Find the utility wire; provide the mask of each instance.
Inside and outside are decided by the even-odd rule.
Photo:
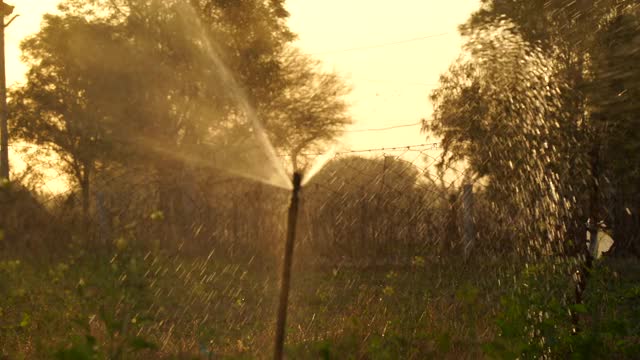
[[[440,148],[440,143],[425,143],[423,144],[411,145],[405,146],[391,147],[372,149],[353,150],[338,152],[336,152],[336,155],[347,154],[360,153],[373,152],[386,151],[409,150],[415,148],[426,148],[422,150],[429,150],[436,149]]]
[[[450,34],[448,31],[447,33],[443,33],[414,38],[392,42],[373,45],[343,49],[326,51],[322,52],[313,53],[310,55],[321,55],[342,53],[358,51],[372,49],[398,45],[413,42],[420,41],[433,38],[445,36]]]
[[[412,151],[426,151],[433,150],[441,148],[440,143],[425,143],[423,144],[409,145],[393,147],[375,148],[367,149],[347,150],[334,152],[336,156],[349,154],[362,153],[367,153],[387,151],[403,151],[407,152]],[[319,156],[326,155],[326,153],[301,153],[298,155],[305,156]],[[286,154],[278,154],[279,157],[287,158],[292,155]]]
[[[383,131],[397,129],[402,128],[411,127],[422,124],[422,121],[418,122],[408,124],[404,124],[395,126],[391,126],[382,128],[370,128],[366,129],[346,130],[343,132],[347,133],[366,132],[379,131]]]

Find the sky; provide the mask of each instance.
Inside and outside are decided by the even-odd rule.
[[[39,30],[42,17],[45,13],[51,12],[55,12],[59,0],[10,0],[5,2],[11,5],[15,6],[14,13],[20,15],[5,31],[5,47],[6,67],[7,85],[10,86],[23,81],[26,70],[26,66],[21,62],[19,46],[20,42],[25,38]]]
[[[14,86],[23,82],[25,73],[27,69],[26,65],[21,61],[21,53],[19,47],[21,41],[39,30],[42,17],[45,13],[55,12],[59,0],[10,0],[5,2],[16,7],[12,15],[19,15],[5,30],[5,67],[7,83],[8,86]],[[50,169],[40,169],[47,179],[44,185],[45,189],[50,192],[57,192],[65,190],[68,186],[66,178],[60,175],[57,169],[48,168]],[[22,172],[26,167],[25,162],[21,160],[19,154],[10,149],[9,153],[11,170],[14,174]]]
[[[394,1],[370,0],[287,0],[287,8],[290,14],[289,26],[298,36],[295,45],[321,62],[323,70],[337,72],[353,90],[347,98],[353,123],[338,141],[338,148],[354,150],[396,147],[435,142],[420,132],[419,120],[430,117],[433,108],[428,99],[430,91],[436,87],[439,77],[460,54],[462,41],[456,28],[481,6],[478,0],[398,0]],[[43,14],[55,11],[59,0],[14,0],[14,14],[20,15],[6,30],[6,62],[7,84],[11,86],[23,81],[26,67],[20,60],[19,44],[26,37],[38,31]],[[366,130],[408,125],[415,125],[382,131],[370,131]]]
[[[428,98],[430,91],[436,87],[440,74],[444,73],[461,52],[462,40],[457,30],[458,25],[464,23],[480,6],[479,0],[398,0],[394,1],[370,0],[287,0],[288,8],[291,15],[289,25],[298,36],[297,46],[307,53],[320,60],[326,70],[337,72],[353,88],[349,99],[353,124],[348,129],[341,141],[344,147],[351,149],[387,148],[435,141],[420,133],[420,125],[382,131],[358,131],[418,123],[423,118],[429,118],[433,109]]]

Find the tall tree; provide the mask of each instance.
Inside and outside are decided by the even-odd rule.
[[[488,177],[488,187],[494,201],[501,203],[505,213],[518,213],[517,225],[525,241],[529,239],[527,231],[538,231],[530,226],[542,220],[541,216],[550,216],[553,224],[563,215],[562,199],[570,199],[575,193],[571,186],[557,180],[569,178],[565,164],[576,155],[576,143],[572,129],[562,125],[568,122],[569,115],[564,111],[563,82],[557,75],[557,69],[543,51],[522,39],[512,23],[503,21],[496,25],[490,24],[477,29],[470,35],[467,46],[467,56],[461,57],[441,79],[441,86],[432,94],[434,117],[431,123],[425,124],[426,128],[443,139],[444,150],[442,166],[454,161],[465,160],[477,177]]]
[[[602,217],[613,226],[616,252],[640,254],[640,208],[637,204],[640,198],[640,122],[638,115],[640,108],[640,73],[636,65],[640,60],[640,6],[631,11],[623,11],[615,13],[603,23],[602,30],[598,32],[593,52],[592,68],[592,77],[587,91],[590,97],[590,108],[594,129],[598,133],[600,140],[600,153],[603,181],[601,198],[604,202]]]
[[[102,153],[106,151],[102,126],[104,114],[92,107],[94,99],[91,95],[97,91],[94,87],[101,85],[91,81],[90,75],[84,69],[74,66],[76,61],[70,48],[69,34],[91,32],[96,36],[103,33],[103,25],[89,24],[83,19],[74,17],[64,18],[47,16],[39,37],[29,39],[23,44],[24,58],[31,66],[27,74],[27,83],[11,92],[11,105],[13,136],[39,145],[45,149],[55,151],[62,161],[64,170],[71,174],[81,189],[83,214],[87,217],[90,205],[90,186],[92,173]]]
[[[473,136],[487,119],[487,104],[494,102],[482,89],[496,86],[496,82],[476,77],[471,81],[467,74],[477,74],[478,66],[488,68],[478,55],[492,53],[498,62],[513,55],[512,42],[478,44],[479,36],[486,41],[496,37],[495,33],[482,31],[488,27],[500,27],[508,23],[506,31],[523,39],[528,49],[518,55],[522,64],[526,64],[534,53],[544,55],[551,71],[546,73],[547,79],[541,85],[549,84],[554,91],[551,97],[530,84],[529,79],[540,74],[528,68],[526,75],[517,67],[509,76],[527,87],[501,88],[509,98],[523,96],[536,100],[529,107],[510,101],[502,105],[507,119],[533,113],[543,114],[542,121],[556,123],[556,128],[546,142],[557,158],[553,168],[562,187],[561,194],[575,203],[572,215],[570,237],[580,237],[584,222],[589,217],[592,224],[606,217],[606,213],[617,212],[625,208],[618,206],[616,211],[608,203],[605,184],[609,178],[622,179],[635,172],[636,165],[613,166],[621,160],[611,156],[614,144],[636,145],[634,121],[623,115],[622,109],[636,106],[638,99],[633,97],[634,52],[637,47],[631,18],[637,17],[638,6],[635,2],[623,0],[575,1],[517,1],[487,0],[482,2],[482,7],[460,30],[469,37],[468,45],[470,60],[455,66],[444,78],[443,85],[434,94],[437,115],[434,130],[444,136],[452,153],[458,156],[476,158],[468,144],[475,143]],[[503,152],[492,146],[489,151],[493,154],[502,153],[515,165],[524,155],[517,152]],[[512,140],[491,131],[485,135],[494,141],[511,144]],[[619,100],[621,92],[629,95],[624,106],[606,106]],[[451,80],[462,76],[459,86],[450,86]],[[552,106],[557,110],[550,114],[540,110]],[[482,167],[472,161],[471,166],[482,173]],[[626,134],[612,132],[611,129],[626,129]],[[577,169],[589,171],[577,177]],[[451,115],[457,111],[460,116],[454,120]],[[622,22],[627,24],[624,31],[619,29]],[[505,97],[500,94],[493,94],[495,98]],[[615,81],[618,92],[611,85]],[[538,149],[533,156],[541,156]],[[620,87],[622,76],[625,85]]]
[[[202,178],[200,169],[227,160],[216,151],[228,155],[229,143],[243,144],[244,138],[254,136],[256,124],[251,121],[254,109],[279,147],[288,152],[291,147],[301,150],[332,138],[348,120],[343,95],[347,92],[336,76],[319,72],[310,60],[290,50],[287,45],[295,36],[286,27],[286,12],[279,1],[251,0],[233,2],[225,1],[191,1],[189,5],[179,1],[97,0],[87,2],[72,0],[63,3],[61,16],[46,16],[44,29],[22,45],[31,66],[28,84],[15,90],[12,99],[17,117],[14,127],[22,129],[20,137],[55,144],[56,149],[64,150],[70,162],[84,163],[78,174],[83,179],[97,160],[104,171],[114,164],[147,166],[157,185],[160,208],[171,214],[179,212],[182,190]],[[94,156],[89,159],[79,146]],[[29,123],[39,122],[39,131]],[[100,141],[104,146],[96,147],[92,142]],[[64,141],[74,144],[73,148],[63,145]],[[80,136],[75,129],[83,129]],[[59,123],[70,124],[60,128]]]

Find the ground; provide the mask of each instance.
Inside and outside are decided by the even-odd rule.
[[[563,304],[562,287],[570,289],[570,279],[544,280],[559,285],[550,290],[535,282],[544,278],[529,267],[518,275],[495,260],[460,262],[416,256],[401,264],[369,266],[315,266],[306,259],[298,259],[294,271],[287,331],[287,353],[289,358],[420,359],[428,358],[453,359],[510,358],[516,354],[533,354],[539,350],[527,336],[525,329],[543,329],[553,320],[545,341],[559,352],[582,346],[579,339],[588,338],[631,359],[639,348],[638,309],[634,305],[640,298],[640,265],[634,260],[601,262],[592,279],[591,299],[581,306]],[[88,252],[70,248],[66,255],[52,256],[47,260],[13,256],[0,261],[0,292],[8,295],[0,298],[0,353],[9,359],[58,358],[62,359],[183,358],[189,359],[226,358],[270,358],[273,339],[279,267],[276,262],[254,256],[233,259],[212,252],[206,256],[188,256],[121,247],[112,253]],[[567,308],[581,312],[584,336],[570,336]],[[541,308],[547,320],[538,322],[527,320],[531,310]]]

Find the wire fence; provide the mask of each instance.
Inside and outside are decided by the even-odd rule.
[[[337,261],[357,263],[407,263],[415,256],[435,258],[446,252],[464,256],[478,241],[483,224],[476,224],[478,209],[478,198],[473,192],[483,190],[483,185],[470,177],[464,165],[441,164],[438,153],[440,146],[437,142],[384,148],[338,151],[303,189],[298,248],[319,263],[331,263]],[[68,181],[73,178],[59,168],[53,177],[51,168],[27,168],[21,179],[31,179],[30,186],[42,211],[54,211],[63,227],[75,229],[77,234],[88,231],[89,242],[97,246],[110,246],[117,239],[124,237],[141,244],[167,248],[178,248],[198,253],[204,248],[221,245],[232,255],[249,249],[254,252],[277,254],[284,235],[284,217],[288,201],[288,192],[219,172],[181,170],[171,179],[161,178],[150,166],[135,168],[124,167],[94,172],[85,200],[81,187]],[[48,175],[29,178],[28,172],[46,171]],[[324,154],[303,154],[308,163]],[[67,183],[64,189],[52,189],[51,184]],[[88,213],[83,213],[82,201],[87,201]],[[29,150],[31,145],[16,145]],[[482,234],[490,237],[496,234]]]

